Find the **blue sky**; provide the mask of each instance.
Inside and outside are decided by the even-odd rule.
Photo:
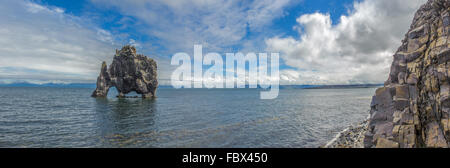
[[[43,83],[47,82],[74,83],[94,83],[102,60],[111,61],[115,50],[125,44],[135,45],[139,52],[157,60],[159,67],[159,77],[163,81],[168,78],[175,67],[170,65],[170,57],[177,52],[193,52],[193,44],[203,44],[204,52],[280,52],[280,84],[339,84],[382,83],[387,77],[392,56],[408,28],[414,13],[425,0],[305,0],[298,1],[286,0],[233,1],[217,0],[182,0],[178,1],[148,0],[19,0],[0,2],[0,36],[0,82],[28,82]]]
[[[126,29],[120,29],[123,25],[123,23],[117,23],[124,18],[130,18],[133,20],[127,23],[135,24],[140,19],[128,15],[124,15],[113,8],[102,8],[101,6],[93,4],[88,0],[36,0],[38,1],[32,1],[42,5],[56,7],[64,9],[66,13],[76,16],[89,18],[103,29],[113,32],[127,33],[130,37],[143,43],[151,43],[157,46],[158,42],[157,39],[148,34],[143,33],[138,30],[132,28]],[[265,30],[269,30],[272,35],[293,36],[300,36],[293,28],[297,23],[296,18],[304,14],[318,12],[325,13],[329,13],[333,22],[334,23],[338,23],[341,15],[347,14],[350,9],[351,11],[354,0],[302,0],[304,1],[294,2],[286,6],[282,16],[274,18],[270,24],[266,25]],[[254,36],[260,36],[262,32],[252,32],[251,30],[246,34],[246,38],[250,38]],[[164,48],[164,45],[159,47]],[[93,16],[96,19],[92,19]],[[236,46],[238,49],[239,45]]]

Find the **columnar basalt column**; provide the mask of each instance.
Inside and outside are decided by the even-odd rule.
[[[413,22],[401,45],[395,54],[388,80],[385,82],[385,86],[377,90],[371,104],[371,114],[369,127],[364,140],[365,147],[383,147],[395,148],[399,147],[403,148],[422,147],[450,147],[450,126],[449,121],[450,117],[449,82],[449,61],[450,55],[449,42],[450,38],[449,34],[450,28],[450,0],[430,0],[420,8],[415,15]]]

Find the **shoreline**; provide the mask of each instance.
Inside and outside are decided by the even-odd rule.
[[[364,148],[364,137],[366,132],[368,131],[369,118],[368,116],[365,120],[355,125],[352,125],[348,127],[340,132],[331,140],[326,144],[322,146],[319,147],[322,148]]]

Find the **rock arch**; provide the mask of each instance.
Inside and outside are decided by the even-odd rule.
[[[117,50],[112,63],[108,68],[106,61],[102,63],[100,74],[97,80],[97,89],[93,92],[92,97],[106,97],[110,88],[115,87],[119,93],[118,97],[125,97],[125,95],[133,91],[137,93],[142,95],[143,98],[151,98],[155,97],[157,86],[158,88],[157,73],[157,66],[156,62],[152,59],[146,56],[140,54],[136,54],[136,48],[132,46],[128,45],[122,48],[121,50]]]

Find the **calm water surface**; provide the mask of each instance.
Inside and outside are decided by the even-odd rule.
[[[376,88],[334,89],[282,89],[278,98],[274,100],[259,100],[260,91],[253,89],[188,89],[180,90],[159,88],[156,100],[144,100],[139,98],[121,99],[115,98],[117,92],[111,91],[108,98],[90,98],[93,89],[77,88],[12,88],[0,87],[0,147],[227,147],[316,147],[325,143],[333,138],[336,133],[348,126],[362,120],[367,117],[371,98]]]

